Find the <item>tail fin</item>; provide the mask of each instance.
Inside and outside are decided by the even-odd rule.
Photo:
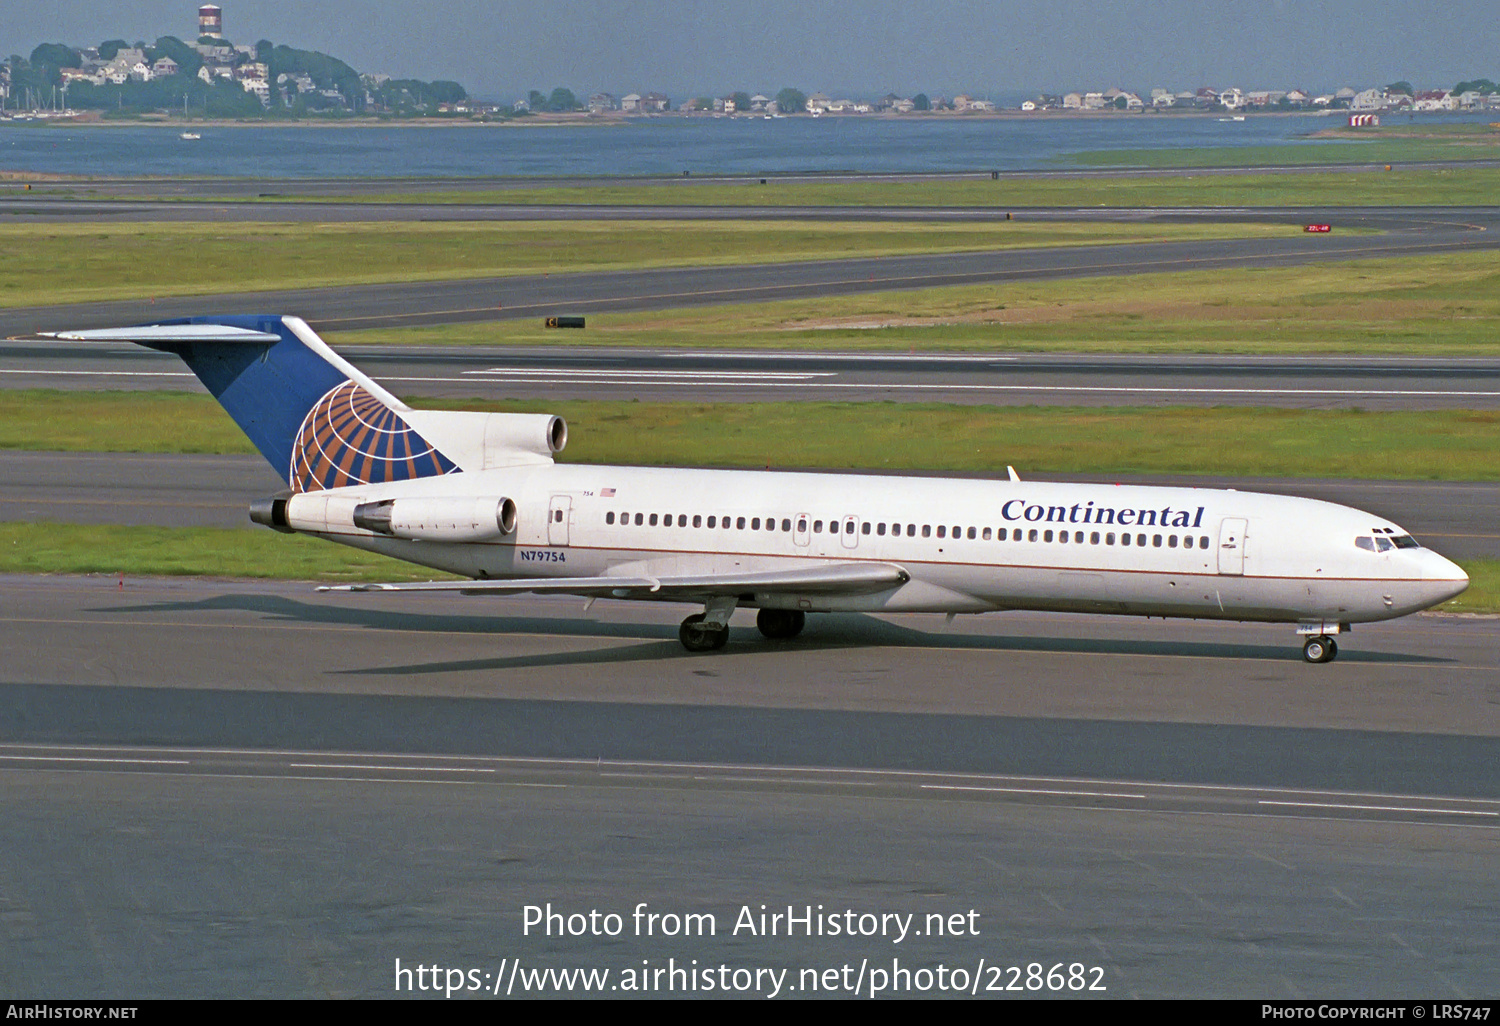
[[[461,468],[415,431],[404,417],[415,412],[332,351],[301,318],[270,316],[192,317],[139,327],[51,334],[66,340],[128,341],[179,355],[294,491],[314,491],[354,484],[379,483],[452,473]]]

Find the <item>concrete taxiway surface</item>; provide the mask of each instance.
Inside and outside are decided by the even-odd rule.
[[[560,346],[555,348],[346,346],[340,352],[398,395],[443,397],[761,401],[849,401],[950,402],[995,405],[1232,405],[1315,408],[1423,409],[1500,407],[1500,360],[1492,358],[1020,354],[877,354],[619,349]],[[0,388],[203,390],[192,373],[173,355],[123,345],[36,341],[0,342]]]
[[[0,578],[0,801],[8,991],[21,996],[387,996],[401,983],[394,962],[477,971],[486,992],[536,968],[606,968],[605,993],[642,965],[790,969],[779,993],[807,993],[829,967],[871,983],[870,970],[962,968],[989,994],[986,966],[1080,964],[1114,996],[1480,997],[1494,992],[1500,930],[1487,895],[1500,862],[1496,621],[1425,616],[1356,630],[1333,665],[1306,666],[1286,628],[1029,615],[965,618],[944,632],[941,617],[827,617],[796,642],[769,644],[742,625],[724,653],[687,657],[676,645],[674,607],[549,600],[466,601],[314,594],[304,586],[189,581]],[[743,909],[835,913],[977,915],[958,934],[769,936],[733,929]],[[713,914],[712,934],[546,937],[523,926],[527,904],[563,912]]]

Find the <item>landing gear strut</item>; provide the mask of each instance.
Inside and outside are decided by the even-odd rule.
[[[679,638],[683,646],[690,652],[705,652],[725,648],[729,635],[728,621],[737,604],[737,596],[714,598],[708,602],[704,613],[690,616],[683,620],[679,630]]]
[[[1308,638],[1304,645],[1304,659],[1310,663],[1327,663],[1333,661],[1337,655],[1337,645],[1333,638],[1323,635]]]
[[[789,639],[798,636],[805,626],[806,619],[805,612],[794,610],[762,609],[757,614],[757,627],[767,639]]]

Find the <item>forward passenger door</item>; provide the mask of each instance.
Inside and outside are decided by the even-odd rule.
[[[1218,551],[1218,573],[1222,575],[1244,575],[1245,543],[1247,529],[1247,520],[1240,518],[1226,518],[1221,521]]]

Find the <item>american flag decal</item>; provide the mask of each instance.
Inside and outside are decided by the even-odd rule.
[[[616,489],[612,488],[603,488],[600,493],[601,497],[608,498],[616,497]]]

